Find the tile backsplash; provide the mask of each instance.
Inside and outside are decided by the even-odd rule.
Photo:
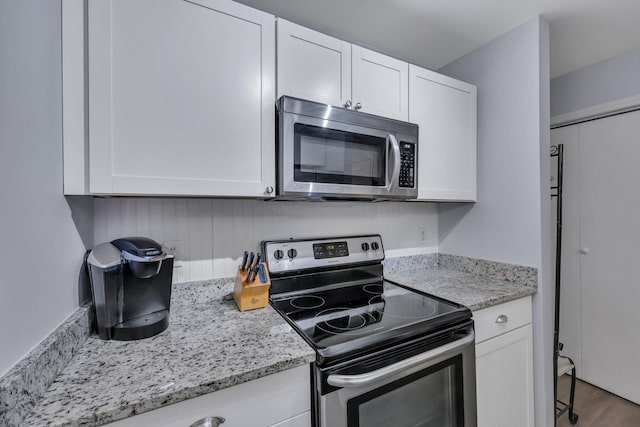
[[[437,207],[434,203],[414,202],[297,202],[246,200],[147,198],[97,198],[94,204],[94,241],[96,245],[120,237],[138,235],[149,237],[174,250],[175,257],[174,282],[182,282],[232,276],[243,250],[258,250],[261,240],[272,239],[380,233],[386,252],[405,255],[438,249],[438,224]]]

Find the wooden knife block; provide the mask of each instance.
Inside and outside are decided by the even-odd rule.
[[[270,278],[265,263],[261,263],[265,272],[266,278],[266,283],[262,283],[258,273],[252,283],[246,283],[246,278],[249,271],[242,271],[239,265],[236,277],[233,294],[234,300],[239,310],[244,311],[266,307],[269,301]]]

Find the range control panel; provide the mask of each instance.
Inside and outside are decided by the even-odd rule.
[[[270,241],[262,241],[262,248],[270,273],[277,273],[350,264],[355,264],[361,262],[382,261],[384,257],[384,251],[380,235],[368,235],[364,236],[355,236],[313,239],[297,239]]]

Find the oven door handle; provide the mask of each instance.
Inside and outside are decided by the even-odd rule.
[[[350,375],[346,375],[332,374],[327,377],[327,384],[337,387],[346,388],[362,387],[383,380],[407,369],[412,368],[432,359],[435,359],[458,350],[474,342],[475,337],[473,329],[466,337],[409,358],[374,371],[362,374]]]

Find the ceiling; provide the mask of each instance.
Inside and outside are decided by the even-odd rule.
[[[302,25],[428,68],[436,70],[516,27],[536,15],[541,15],[550,22],[551,78],[615,56],[640,48],[640,1],[634,0],[320,0],[237,0],[242,3],[261,9]]]

